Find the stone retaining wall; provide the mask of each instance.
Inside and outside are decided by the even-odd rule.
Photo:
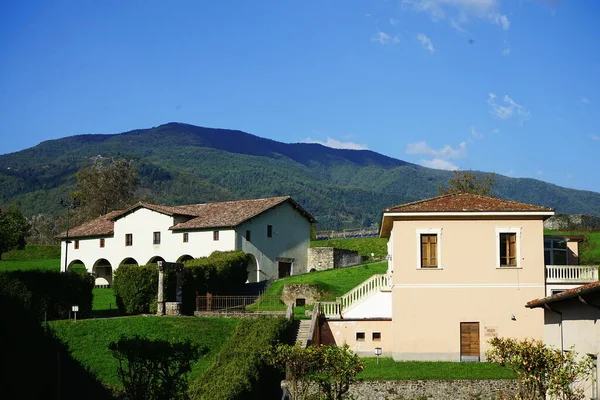
[[[462,399],[471,400],[488,400],[504,398],[517,393],[517,380],[507,380],[452,380],[448,381],[430,380],[396,381],[363,381],[352,384],[349,391],[349,398],[356,400],[434,400],[458,400]],[[287,388],[288,384],[286,380],[282,384],[282,388]]]
[[[329,247],[315,247],[313,248],[309,248],[308,255],[308,270],[310,271],[314,270],[317,271],[340,268],[361,264],[366,258],[362,256],[356,251],[354,251]]]
[[[555,230],[600,230],[600,217],[580,214],[560,214],[553,216],[544,221],[544,229]]]

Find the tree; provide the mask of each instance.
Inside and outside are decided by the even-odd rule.
[[[440,194],[467,193],[487,196],[491,195],[491,192],[494,186],[495,174],[488,174],[484,176],[473,173],[475,172],[461,171],[454,171],[454,175],[448,183],[448,186],[440,185],[438,188]]]
[[[81,201],[81,207],[76,210],[78,222],[84,222],[98,217],[112,211],[128,207],[134,202],[134,194],[139,182],[133,161],[121,160],[113,160],[109,163],[106,159],[98,158],[93,165],[77,172],[77,190],[71,196]]]
[[[573,349],[566,352],[546,346],[539,340],[528,339],[520,341],[512,338],[494,338],[490,340],[492,348],[485,353],[488,361],[495,362],[512,370],[517,374],[519,385],[518,399],[543,400],[547,398],[567,400],[578,400],[584,398],[584,388],[580,383],[592,377],[593,363],[590,357],[579,357]]]
[[[60,230],[57,223],[57,219],[46,214],[38,214],[31,217],[28,221],[31,227],[27,241],[31,244],[39,244],[46,245],[55,244],[56,241],[55,236],[60,233]]]
[[[0,210],[0,260],[4,251],[5,252],[14,249],[22,249],[25,245],[30,226],[25,218],[17,207],[13,206]]]

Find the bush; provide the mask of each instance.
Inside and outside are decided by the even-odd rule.
[[[200,349],[188,340],[178,343],[170,343],[165,340],[152,340],[136,336],[129,338],[123,336],[116,342],[110,342],[109,348],[117,359],[119,363],[118,371],[125,390],[127,400],[154,400],[187,399],[187,390],[188,386],[187,375],[191,370],[191,363],[209,351],[206,347]]]
[[[139,266],[133,265],[121,265],[114,271],[113,284],[113,289],[115,294],[117,306],[119,310],[120,314],[131,314],[156,313],[157,307],[158,275],[158,270],[156,265]]]
[[[241,320],[233,334],[215,358],[206,372],[201,378],[191,383],[190,388],[190,397],[194,399],[211,400],[227,399],[231,400],[242,399],[253,399],[276,398],[280,389],[279,384],[282,376],[276,369],[266,364],[263,354],[265,349],[279,342],[289,331],[290,322],[283,318],[269,317],[259,317],[261,318]]]
[[[90,315],[92,309],[94,278],[88,274],[84,275],[75,273],[62,273],[55,271],[48,271],[32,270],[30,271],[18,271],[0,272],[0,291],[16,299],[25,307],[40,321],[44,320],[63,319],[68,318],[73,305],[79,305],[78,317],[84,318]]]

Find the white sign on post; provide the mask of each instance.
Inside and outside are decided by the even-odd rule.
[[[78,307],[79,306],[75,305],[73,306],[72,307],[72,311],[74,312],[78,312]]]

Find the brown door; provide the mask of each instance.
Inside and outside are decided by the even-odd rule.
[[[292,264],[288,262],[283,262],[279,261],[278,263],[278,267],[279,277],[280,278],[286,277],[291,275],[291,268]]]
[[[461,361],[479,361],[480,357],[480,349],[479,326],[479,322],[460,322],[460,336],[461,344],[460,348],[461,354]]]

